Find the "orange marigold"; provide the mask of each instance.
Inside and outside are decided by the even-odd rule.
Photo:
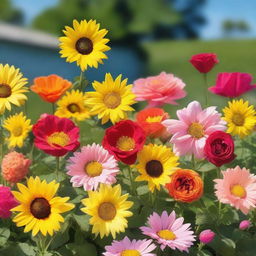
[[[166,130],[166,128],[160,123],[169,117],[167,113],[163,111],[165,110],[158,108],[147,108],[137,113],[136,117],[137,123],[142,127],[145,132],[147,136],[155,137],[160,137],[165,134]]]
[[[13,151],[4,156],[1,166],[2,171],[2,175],[5,180],[11,183],[16,183],[23,179],[28,173],[31,162],[29,159],[25,158],[25,156],[21,153],[15,152],[17,151]]]
[[[67,80],[66,80],[59,76],[54,74],[47,76],[38,77],[34,79],[34,83],[30,88],[32,91],[36,93],[45,101],[52,103],[56,102],[71,86],[73,84]]]
[[[171,177],[171,182],[168,184],[166,186],[168,190],[170,195],[175,199],[182,202],[186,202],[189,203],[197,200],[202,196],[203,192],[203,186],[204,188],[203,182],[199,174],[196,172],[192,170],[188,169],[178,169]]]

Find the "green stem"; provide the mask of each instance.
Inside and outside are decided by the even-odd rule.
[[[56,179],[58,182],[58,176],[60,168],[60,157],[56,157]]]
[[[194,155],[195,154],[192,154],[191,159],[192,164],[193,168],[193,170],[196,170],[196,161]]]
[[[55,110],[55,103],[52,103],[52,113],[54,116]]]
[[[79,87],[82,92],[83,90],[83,84],[82,86],[83,78],[83,73],[84,75],[83,71],[81,71],[79,81]]]
[[[217,169],[217,178],[220,179],[221,177],[221,170],[219,166]]]
[[[205,104],[207,108],[208,105],[208,84],[207,73],[205,73],[203,74],[204,80],[205,94]]]
[[[132,173],[132,169],[129,169],[128,172],[129,172],[129,176],[131,185],[131,190],[132,194],[136,195],[137,193],[136,192],[136,188],[134,182],[134,178]]]

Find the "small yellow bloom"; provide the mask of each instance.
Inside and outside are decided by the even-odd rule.
[[[109,32],[105,29],[100,29],[100,24],[97,24],[95,20],[88,20],[90,21],[83,20],[79,23],[76,19],[73,22],[73,28],[66,26],[64,32],[65,36],[59,38],[60,44],[61,53],[61,57],[66,58],[66,61],[71,63],[75,61],[82,71],[86,70],[88,66],[98,68],[98,63],[103,63],[102,60],[107,58],[104,52],[110,50],[110,47],[106,45],[110,40],[103,37]]]
[[[86,102],[91,108],[91,115],[98,115],[98,119],[102,119],[102,125],[110,120],[113,124],[123,119],[127,118],[126,112],[133,111],[135,110],[130,106],[135,103],[135,96],[131,89],[133,85],[127,85],[127,79],[122,80],[122,76],[120,75],[114,80],[109,72],[105,75],[105,79],[102,83],[95,81],[93,83],[93,87],[95,90],[95,92],[88,92],[87,94],[88,98]]]
[[[78,121],[82,121],[90,117],[89,109],[85,106],[86,95],[78,90],[72,90],[71,92],[67,92],[57,103],[58,108],[57,109],[55,113],[56,116],[68,118],[73,118],[77,120]]]
[[[28,90],[25,86],[27,83],[27,78],[24,78],[22,73],[21,73],[19,69],[17,69],[13,66],[9,66],[8,64],[4,65],[0,64],[0,114],[4,113],[5,109],[9,110],[10,112],[11,108],[11,104],[13,104],[17,106],[21,106],[27,99],[27,98],[23,93],[29,92],[28,91]]]
[[[252,105],[249,106],[249,102],[242,99],[238,100],[233,100],[232,102],[228,102],[228,107],[223,108],[224,115],[223,119],[227,122],[228,130],[227,128],[227,133],[229,133],[233,135],[237,135],[241,138],[245,138],[243,137],[250,135],[253,130],[256,124],[256,114],[254,106]]]
[[[26,119],[26,116],[25,116],[22,111],[21,113],[13,115],[8,118],[4,121],[3,126],[5,129],[9,131],[10,135],[7,139],[9,148],[16,147],[16,146],[20,148],[23,146],[24,142],[32,128],[31,121],[30,119]]]
[[[136,181],[147,181],[150,191],[153,192],[156,188],[160,191],[160,185],[164,185],[171,181],[170,175],[174,173],[177,168],[178,164],[178,157],[174,155],[171,149],[165,146],[161,145],[150,144],[143,147],[142,151],[138,152],[138,163],[135,167],[141,175],[136,178]]]
[[[131,211],[127,211],[133,206],[133,202],[127,200],[129,194],[121,195],[121,186],[119,185],[112,187],[109,185],[101,184],[99,191],[88,191],[89,197],[82,200],[82,202],[85,207],[81,209],[85,213],[91,216],[90,220],[90,224],[93,225],[92,233],[96,234],[96,237],[99,233],[101,238],[110,234],[115,238],[117,233],[124,232],[127,227],[128,222],[126,218],[133,215]]]
[[[25,226],[24,232],[28,232],[32,230],[32,235],[34,236],[40,231],[45,237],[48,233],[51,237],[54,232],[60,230],[60,222],[64,222],[64,218],[60,214],[66,212],[74,208],[74,204],[67,203],[70,197],[54,197],[60,185],[54,181],[47,183],[45,180],[41,181],[38,176],[37,178],[30,177],[27,182],[27,186],[20,183],[17,184],[19,192],[15,191],[12,192],[19,204],[19,205],[11,210],[15,212],[20,212],[12,219],[18,227]]]

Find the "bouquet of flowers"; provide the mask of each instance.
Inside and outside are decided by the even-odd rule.
[[[120,75],[114,77],[108,72],[103,81],[94,81],[90,90],[84,72],[90,67],[98,68],[108,56],[104,53],[110,50],[106,33],[95,20],[77,22],[73,20],[73,27],[66,26],[60,39],[60,54],[68,62],[76,62],[82,71],[80,77],[71,82],[55,74],[35,78],[30,90],[52,105],[52,113],[43,113],[33,125],[26,112],[28,81],[17,67],[0,64],[1,159],[0,214],[0,255],[39,256],[61,255],[66,256],[95,255],[114,256],[194,255],[204,256],[215,255],[255,255],[256,186],[255,163],[255,136],[256,114],[254,106],[240,97],[245,93],[254,89],[256,85],[252,85],[252,75],[245,73],[219,73],[215,86],[208,88],[207,75],[218,62],[216,54],[206,53],[192,56],[190,62],[202,75],[205,86],[205,102],[193,101],[178,110],[175,116],[170,116],[162,106],[177,104],[178,100],[186,96],[185,83],[173,74],[163,72],[156,76],[137,79],[132,85]],[[227,98],[227,106],[222,110],[209,105],[208,92]],[[148,105],[142,110],[140,101],[145,101]]]

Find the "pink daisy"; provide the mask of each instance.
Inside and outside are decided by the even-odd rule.
[[[157,247],[153,243],[152,245],[152,240],[145,240],[147,239],[141,240],[135,240],[135,239],[131,241],[127,236],[123,240],[119,241],[113,241],[111,245],[105,247],[106,251],[106,252],[102,254],[105,256],[156,256],[156,254],[151,252]]]
[[[194,154],[196,158],[200,159],[204,158],[204,147],[208,136],[215,131],[219,130],[223,131],[227,128],[225,127],[226,122],[221,119],[221,115],[216,111],[216,107],[212,106],[202,110],[200,103],[196,101],[192,101],[194,102],[189,103],[187,107],[177,111],[177,115],[180,120],[171,119],[167,119],[161,123],[167,128],[167,131],[173,135],[170,142],[174,144],[173,151],[174,149],[175,154],[180,156],[188,154]]]
[[[134,82],[133,93],[137,96],[136,101],[148,101],[150,107],[162,106],[164,104],[172,104],[176,105],[177,104],[175,100],[180,99],[186,96],[186,92],[182,89],[186,86],[185,85],[182,80],[176,77],[172,74],[168,74],[162,71],[159,75],[139,79]]]
[[[72,176],[71,181],[74,187],[79,187],[83,186],[85,191],[92,190],[96,190],[100,183],[108,184],[112,184],[116,182],[115,176],[119,171],[118,164],[114,157],[107,152],[103,147],[97,144],[93,143],[92,145],[85,146],[81,148],[81,152],[75,152],[73,157],[69,158],[67,167],[68,171],[67,174]]]
[[[240,209],[244,214],[248,214],[251,209],[256,207],[256,176],[250,173],[249,169],[243,168],[241,169],[238,165],[234,168],[229,168],[225,171],[222,171],[223,179],[214,179],[215,185],[215,189],[216,189],[215,193],[217,197],[220,202],[225,204],[229,204],[237,209]]]
[[[188,248],[192,245],[195,240],[194,232],[190,230],[190,224],[183,224],[184,218],[181,217],[176,219],[176,215],[174,211],[168,216],[168,212],[164,211],[161,216],[154,212],[148,219],[149,228],[145,226],[140,228],[144,235],[150,236],[151,238],[156,239],[160,245],[161,250],[164,250],[166,246],[167,246],[174,250],[177,249],[188,252]]]

